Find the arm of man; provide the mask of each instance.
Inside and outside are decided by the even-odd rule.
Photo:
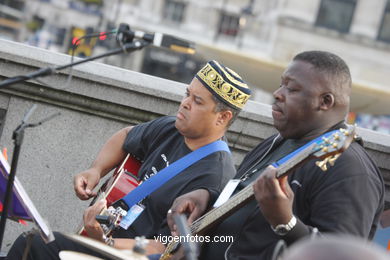
[[[122,148],[127,135],[132,128],[133,127],[127,127],[122,129],[116,133],[105,143],[92,164],[91,168],[78,174],[74,178],[74,189],[78,197],[83,200],[86,200],[97,195],[92,191],[96,186],[99,182],[102,177],[103,177],[123,160],[127,154]]]
[[[286,176],[278,180],[276,176],[277,171],[276,168],[272,166],[268,166],[264,172],[257,179],[254,183],[253,186],[255,197],[258,203],[264,217],[269,222],[272,227],[275,227],[279,224],[284,224],[289,222],[293,216],[292,207],[294,198],[294,194],[289,185]]]
[[[321,232],[329,232],[350,234],[371,239],[383,204],[384,189],[382,180],[379,172],[367,157],[361,152],[357,144],[353,144],[337,161],[335,165],[326,172],[322,172],[314,166],[314,161],[303,166],[298,174],[305,174],[310,175],[299,191],[301,197],[304,201],[296,200],[294,205],[299,212],[294,212],[297,222],[293,229],[282,238],[289,244],[304,236],[310,234],[314,226]],[[255,196],[263,215],[272,227],[281,224],[287,224],[293,216],[293,207],[294,195],[287,181],[283,180],[279,181],[275,177],[276,169],[270,166],[256,181],[254,185]],[[303,210],[306,217],[304,221],[299,219],[299,215],[303,214]],[[365,195],[361,195],[362,190]]]
[[[106,242],[103,239],[103,231],[99,223],[95,219],[96,215],[100,214],[103,209],[105,208],[106,204],[106,200],[101,200],[96,203],[85,210],[83,217],[85,229],[89,237],[102,242]],[[149,239],[145,249],[147,255],[152,254],[160,254],[164,252],[165,246],[161,243],[155,240]],[[125,249],[132,250],[134,247],[136,242],[135,239],[115,238],[113,242],[113,246],[118,249]]]
[[[288,182],[287,176],[277,179],[276,176],[277,170],[273,166],[269,166],[265,170],[253,184],[254,193],[260,209],[264,217],[268,222],[273,230],[278,226],[279,224],[289,224],[293,217],[296,217],[296,223],[292,229],[283,238],[287,244],[291,244],[301,238],[311,234],[313,228],[306,225],[297,217],[293,215],[293,210],[294,194]]]

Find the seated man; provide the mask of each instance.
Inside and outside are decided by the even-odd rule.
[[[326,132],[343,127],[349,108],[351,85],[351,78],[349,68],[341,58],[329,52],[310,51],[297,54],[282,75],[280,87],[274,92],[274,103],[272,107],[272,115],[275,127],[279,133],[265,140],[248,153],[239,167],[235,179],[240,180],[236,192],[252,184],[255,198],[216,226],[209,236],[233,236],[234,240],[227,243],[205,243],[201,250],[200,259],[248,259],[267,260],[272,259],[273,252],[279,240],[284,240],[288,246],[302,237],[321,232],[344,233],[371,239],[375,232],[380,214],[384,206],[384,184],[380,171],[359,142],[352,142],[348,149],[342,153],[333,166],[324,172],[315,164],[316,160],[311,160],[291,171],[288,178],[276,179],[277,169],[269,165]],[[187,213],[190,222],[198,218],[206,210],[214,195],[203,188],[184,195],[176,199],[167,217],[173,234],[177,234],[171,213]]]
[[[225,132],[249,98],[250,94],[249,88],[235,72],[215,61],[211,61],[197,73],[194,79],[187,88],[186,94],[181,103],[176,117],[164,117],[132,127],[128,127],[119,131],[108,140],[99,153],[91,168],[77,175],[74,182],[76,194],[82,199],[87,199],[96,195],[91,191],[98,183],[100,179],[123,160],[128,152],[143,161],[138,175],[145,181],[155,173],[193,151],[224,137]],[[176,197],[197,189],[204,189],[213,194],[218,194],[222,186],[235,174],[235,170],[230,153],[219,151],[213,153],[198,161],[160,187],[139,203],[144,210],[127,230],[119,229],[114,232],[114,240],[106,241],[117,248],[132,248],[134,243],[133,237],[142,236],[151,239],[147,249],[150,253],[161,252],[164,247],[154,240],[154,236],[170,234],[166,219],[166,213]],[[63,250],[70,250],[99,255],[65,238],[57,232],[55,241],[46,245],[42,241],[38,236],[34,237],[28,259],[58,259],[58,251]],[[88,234],[95,239],[103,241],[102,230],[95,218],[104,206],[104,202],[99,202],[86,210],[84,217],[85,227]],[[8,254],[9,259],[21,259],[26,242],[24,237],[19,237]]]

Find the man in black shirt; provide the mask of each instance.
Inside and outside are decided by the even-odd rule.
[[[97,195],[92,190],[106,174],[121,162],[129,152],[143,162],[138,174],[144,182],[158,172],[184,156],[197,149],[220,139],[224,138],[225,132],[249,98],[250,91],[246,83],[233,71],[215,61],[211,61],[196,74],[193,80],[187,88],[186,94],[181,103],[176,117],[164,117],[132,127],[124,128],[112,136],[102,148],[90,169],[76,175],[74,179],[74,188],[77,195],[80,199],[86,200]],[[133,238],[137,236],[144,236],[150,240],[146,249],[147,253],[161,252],[165,247],[153,237],[170,234],[166,219],[166,213],[176,197],[197,189],[204,189],[214,194],[219,192],[229,178],[234,177],[235,169],[230,154],[223,151],[217,151],[196,162],[171,179],[140,202],[139,206],[144,209],[127,230],[119,229],[114,232],[113,239],[104,241],[117,248],[131,249],[135,242]],[[56,240],[46,246],[38,235],[34,238],[28,259],[59,259],[58,253],[62,250],[69,250],[83,252],[89,254],[100,255],[67,239],[60,234],[56,233]],[[87,209],[84,214],[85,229],[90,237],[103,241],[103,230],[95,218],[105,205],[105,201],[100,201]],[[19,237],[8,254],[9,259],[21,259],[26,241],[23,237]]]
[[[236,192],[249,185],[253,186],[255,198],[216,226],[208,235],[215,236],[233,236],[235,241],[226,243],[205,243],[201,250],[200,259],[250,259],[271,260],[278,241],[282,240],[288,245],[305,236],[319,232],[345,233],[371,239],[377,227],[378,218],[384,206],[384,183],[378,168],[359,143],[355,142],[338,158],[334,166],[324,173],[315,164],[315,160],[311,160],[291,172],[288,178],[276,179],[277,169],[269,165],[303,145],[328,131],[342,127],[349,109],[351,86],[351,77],[348,67],[341,58],[331,53],[319,51],[310,51],[297,54],[282,75],[280,87],[274,92],[274,102],[272,109],[274,124],[279,133],[265,140],[251,151],[244,159],[239,167],[235,179],[241,180]],[[210,202],[215,199],[215,195],[203,189],[199,189],[177,198],[168,213],[168,220],[173,234],[177,234],[176,228],[173,224],[172,213],[187,213],[190,222],[198,218],[206,209]],[[181,257],[178,252],[175,257]]]

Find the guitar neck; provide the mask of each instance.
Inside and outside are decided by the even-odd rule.
[[[253,186],[249,185],[233,196],[229,201],[214,209],[213,209],[192,223],[191,227],[190,227],[192,234],[202,233],[203,232],[215,224],[219,221],[221,221],[226,218],[232,214],[238,209],[244,205],[254,197]]]
[[[218,222],[223,220],[232,214],[238,209],[245,205],[254,197],[254,193],[253,189],[252,182],[222,205],[214,209],[213,209],[197,220],[191,225],[191,230],[192,234],[202,233],[203,232]],[[312,144],[299,151],[291,156],[281,160],[273,164],[273,166],[277,167],[277,179],[287,175],[291,170],[301,164],[304,160],[308,158],[313,151],[313,149],[317,144]]]
[[[297,151],[291,154],[286,158],[284,158],[280,160],[273,164],[272,165],[277,168],[276,178],[280,178],[286,175],[293,169],[297,167],[302,164],[305,160],[309,158],[317,144],[313,143],[311,144],[300,151],[297,152]]]

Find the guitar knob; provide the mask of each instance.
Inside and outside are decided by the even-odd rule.
[[[330,161],[328,161],[331,166],[334,166],[335,162],[339,157],[341,154],[337,154],[333,156],[328,160]]]
[[[328,160],[329,159],[326,159],[322,161],[317,161],[316,164],[322,171],[326,171],[327,170],[327,166],[326,164]]]

